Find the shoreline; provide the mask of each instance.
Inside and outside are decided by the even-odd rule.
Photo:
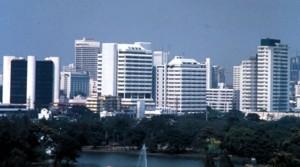
[[[96,147],[90,146],[85,146],[83,147],[82,148],[82,153],[110,153],[125,154],[138,155],[140,150],[136,147],[131,147],[111,146],[100,146]],[[164,157],[174,157],[192,159],[196,159],[200,160],[204,162],[205,160],[205,154],[202,152],[197,152],[199,153],[193,152],[189,152],[177,154],[163,153],[164,152],[158,153],[160,152],[152,153],[147,152],[147,155],[151,156]],[[250,162],[250,158],[242,157],[240,157],[232,155],[231,157],[231,161],[237,166],[244,166],[244,165],[249,163]],[[217,157],[216,160],[218,159]]]
[[[104,146],[98,147],[89,146],[86,146],[82,147],[82,152],[85,153],[119,153],[134,154],[138,155],[140,150],[137,149],[137,147],[106,147],[108,146],[102,147]],[[151,153],[147,152],[147,155],[152,156],[158,156],[171,157],[169,156],[184,158],[200,159],[204,159],[205,157],[206,156],[202,153],[187,152],[185,153],[174,154],[159,152]]]

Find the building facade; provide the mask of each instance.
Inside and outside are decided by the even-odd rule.
[[[154,101],[156,101],[157,82],[156,78],[157,72],[157,66],[159,66],[167,64],[167,60],[169,55],[169,52],[159,51],[154,51],[153,54],[153,62],[152,77],[153,81],[152,79],[152,96]]]
[[[241,71],[240,73],[241,69],[241,66],[233,66],[233,89],[236,90],[240,90],[240,81],[241,73],[240,75]]]
[[[119,97],[113,96],[91,96],[86,99],[86,107],[90,109],[91,111],[96,112],[104,112],[102,111],[111,112],[120,112],[121,110],[121,100]]]
[[[291,103],[290,107],[293,108],[297,106],[293,105],[296,103],[296,96],[295,92],[296,92],[295,88],[298,83],[298,82],[300,79],[300,56],[295,56],[290,58],[290,81],[289,98],[292,103]]]
[[[84,39],[76,40],[75,41],[75,68],[77,72],[81,72],[85,71],[88,72],[90,77],[95,80],[97,79],[97,58],[100,51],[100,42],[94,40],[83,38]]]
[[[4,56],[3,59],[3,93],[2,91],[3,104],[26,104],[28,109],[47,107],[54,103],[55,104],[59,102],[59,71],[60,63],[58,57],[49,57],[44,60],[36,60],[34,56],[28,56],[27,59],[18,57],[10,56]]]
[[[239,97],[240,101],[239,105],[240,107],[240,111],[247,112],[253,112],[257,111],[257,62],[256,57],[252,57],[251,59],[245,60],[242,61],[240,67],[240,84]]]
[[[69,99],[71,99],[76,96],[81,95],[79,96],[85,97],[89,96],[89,79],[90,81],[89,76],[87,72],[61,72],[60,78],[61,76],[60,85],[61,90],[65,96],[66,97]]]
[[[213,65],[211,68],[211,88],[218,88],[218,84],[221,83],[225,83],[225,69],[222,67],[217,65]]]
[[[206,89],[208,89],[212,88],[212,69],[211,60],[210,58],[206,58],[205,62],[206,68]]]
[[[102,46],[102,53],[98,55],[98,77],[97,82],[98,90],[98,94],[104,96],[117,96],[121,98],[122,105],[130,107],[136,106],[137,100],[144,100],[147,105],[154,104],[152,94],[152,75],[153,57],[151,47],[151,43],[147,42],[136,42],[132,44],[104,43]]]
[[[296,57],[291,57],[290,60],[290,81],[294,81],[296,84],[300,79],[300,56],[294,56]]]
[[[167,65],[163,65],[157,66],[157,74],[156,78],[157,82],[156,104],[157,108],[170,109],[177,112],[191,113],[202,112],[206,111],[206,66],[204,63],[202,64],[193,59],[186,59],[180,56],[176,56],[175,58],[170,61]]]
[[[295,86],[295,94],[294,92],[295,96],[296,106],[295,105],[296,111],[300,111],[300,81],[298,81],[298,82]]]
[[[288,45],[281,44],[280,40],[266,38],[268,39],[262,39],[260,45],[257,49],[257,109],[259,110],[271,112],[285,112],[289,111],[289,74],[288,51]]]
[[[219,88],[215,88],[207,89],[206,97],[207,105],[210,107],[214,110],[220,111],[223,112],[228,112],[234,109],[235,94],[233,89],[225,88],[224,83],[220,83],[218,87]]]

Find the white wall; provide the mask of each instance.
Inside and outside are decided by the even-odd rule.
[[[116,76],[117,72],[117,58],[118,54],[117,45],[116,43],[103,43],[102,46],[102,76],[101,95],[106,96],[110,95],[111,96],[116,96],[117,94],[117,80]]]
[[[2,83],[3,87],[2,98],[2,103],[5,104],[10,104],[10,95],[11,79],[11,61],[16,58],[13,56],[4,56],[3,59],[3,79]]]

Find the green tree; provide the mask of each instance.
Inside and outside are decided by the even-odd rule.
[[[265,131],[261,130],[254,130],[249,128],[239,127],[232,127],[226,135],[224,143],[224,146],[230,153],[242,156],[249,157],[255,157],[258,161],[263,163],[268,161],[272,156],[272,154],[275,150],[275,145],[273,142],[274,138],[273,140]]]
[[[250,121],[256,121],[256,122],[260,120],[260,116],[258,114],[254,113],[249,113],[248,115],[247,113],[246,119]]]

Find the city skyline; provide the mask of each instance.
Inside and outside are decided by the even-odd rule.
[[[153,43],[153,50],[161,50],[170,51],[172,56],[179,55],[187,56],[199,60],[203,60],[207,57],[212,57],[213,63],[226,67],[227,76],[232,71],[231,67],[247,57],[255,55],[256,50],[255,46],[259,43],[259,39],[267,37],[280,39],[290,47],[290,57],[296,55],[296,51],[300,50],[297,38],[300,34],[300,16],[297,14],[300,8],[300,1],[294,1],[285,2],[279,1],[234,1],[230,3],[217,0],[208,2],[191,0],[188,2],[167,0],[162,2],[157,0],[151,1],[133,1],[129,2],[117,1],[90,1],[86,3],[79,1],[38,1],[33,0],[25,2],[7,1],[0,1],[0,19],[2,23],[0,34],[5,42],[0,47],[0,54],[21,56],[32,55],[42,58],[49,56],[60,56],[63,64],[74,62],[74,41],[83,37],[90,37],[101,42],[118,42],[149,41]],[[111,11],[112,7],[116,10]]]

